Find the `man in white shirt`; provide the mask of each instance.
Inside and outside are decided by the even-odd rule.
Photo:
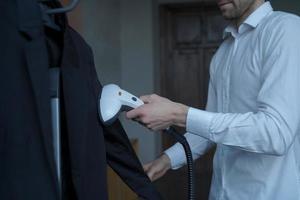
[[[213,144],[217,145],[214,161],[213,176],[210,194],[210,200],[300,200],[300,18],[294,15],[282,12],[274,12],[269,2],[262,0],[216,0],[224,17],[232,22],[224,31],[224,41],[212,59],[210,69],[210,80],[207,106],[205,111],[183,105],[155,95],[150,95],[141,97],[146,104],[127,113],[127,117],[138,120],[150,129],[156,131],[164,129],[172,125],[186,127],[187,132],[185,135],[191,147],[194,159],[200,158]],[[164,152],[162,156],[145,166],[148,176],[153,180],[162,177],[169,168],[176,169],[186,164],[183,148],[178,143]]]

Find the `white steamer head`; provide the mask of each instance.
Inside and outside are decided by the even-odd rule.
[[[99,114],[101,121],[104,125],[109,125],[113,123],[118,117],[120,112],[124,111],[128,111],[132,109],[136,108],[144,104],[140,99],[133,95],[121,89],[118,85],[112,84],[108,84],[103,87],[102,90],[99,102]]]

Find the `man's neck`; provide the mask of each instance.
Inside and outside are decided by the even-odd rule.
[[[243,15],[235,21],[234,24],[236,24],[237,29],[247,18],[249,16],[257,9],[263,4],[265,3],[265,0],[256,0],[251,4],[253,5],[250,5],[248,9],[247,8]]]

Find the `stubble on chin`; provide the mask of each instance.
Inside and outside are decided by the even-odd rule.
[[[239,19],[240,15],[239,10],[235,9],[230,9],[228,10],[221,10],[221,13],[224,19],[230,21],[234,21],[238,19]]]

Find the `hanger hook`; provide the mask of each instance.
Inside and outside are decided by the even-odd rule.
[[[47,14],[54,14],[65,13],[71,11],[76,7],[80,0],[72,0],[72,2],[68,5],[64,7],[60,8],[51,9],[46,11]]]

